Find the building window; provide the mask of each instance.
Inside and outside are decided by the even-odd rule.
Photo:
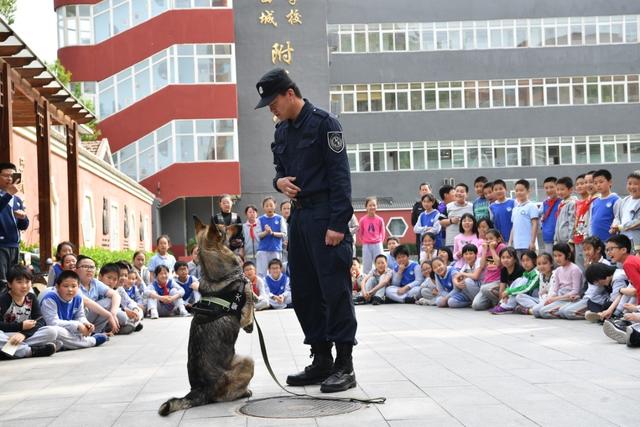
[[[165,87],[170,84],[195,84],[235,83],[235,73],[234,46],[230,44],[189,44],[187,45],[175,45],[148,58],[99,82],[74,82],[73,86],[79,88],[82,93],[87,95],[98,107],[97,115],[100,119],[104,119],[126,108],[136,102]]]
[[[57,9],[58,33],[58,48],[73,45],[82,45],[97,44],[170,9],[217,8],[232,8],[232,0],[104,0],[94,5],[71,5],[63,6]]]
[[[398,238],[404,237],[408,229],[408,226],[404,218],[400,217],[393,217],[388,220],[387,226],[387,231],[391,236],[400,237]]]
[[[526,19],[510,19],[486,21],[465,21],[426,23],[345,24],[328,25],[329,50],[333,53],[373,53],[382,52],[441,51],[529,48],[545,48],[563,46],[605,45],[610,44],[638,43],[638,14],[637,15],[614,16]]]
[[[110,225],[110,211],[108,199],[104,198],[103,197],[102,204],[102,234],[106,236],[107,235],[109,235]]]
[[[110,250],[120,250],[120,239],[119,216],[119,208],[116,203],[112,203],[110,207],[110,228],[111,232],[110,239]]]
[[[587,104],[626,104],[639,102],[639,74],[628,75],[573,77],[559,77],[512,80],[432,82],[341,85],[335,85],[330,87],[331,110],[335,114],[414,111],[517,108],[582,105]],[[107,93],[109,101],[111,94]]]
[[[95,237],[96,233],[95,216],[93,206],[93,199],[91,194],[85,194],[83,201],[82,214],[82,221],[83,245],[86,247],[95,247]]]
[[[483,140],[427,141],[422,142],[355,144],[347,147],[347,151],[352,172],[382,172],[402,170],[411,170],[416,171],[446,169],[481,168],[587,164],[594,163],[630,163],[640,161],[640,135],[636,134],[615,135],[497,139]]]
[[[119,170],[135,180],[140,181],[162,169],[176,162],[211,161],[237,161],[237,127],[235,119],[200,119],[196,120],[175,120],[116,152],[113,156],[114,163]]]

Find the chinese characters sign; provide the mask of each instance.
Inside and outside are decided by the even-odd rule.
[[[278,28],[278,22],[281,17],[285,23],[292,27],[301,26],[303,23],[303,16],[300,10],[294,7],[299,3],[299,0],[258,0],[260,8],[269,5],[269,9],[261,9],[258,18],[258,24]],[[274,65],[278,63],[284,63],[291,65],[293,61],[293,54],[295,50],[289,40],[283,42],[279,41],[275,41],[271,47],[271,61]],[[279,2],[284,6],[281,10],[276,8]]]

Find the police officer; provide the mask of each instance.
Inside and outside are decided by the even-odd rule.
[[[287,377],[287,383],[294,387],[321,383],[321,391],[326,393],[343,391],[356,386],[352,355],[357,325],[351,294],[350,268],[352,260],[352,237],[347,224],[352,216],[350,170],[341,126],[335,117],[313,105],[301,96],[300,90],[284,69],[275,69],[265,74],[255,86],[261,98],[256,109],[268,106],[271,112],[279,119],[272,148],[276,172],[273,182],[274,188],[292,200],[292,211],[289,223],[289,264],[294,309],[305,335],[305,344],[310,344],[313,362],[302,371]],[[336,357],[334,362],[331,350],[335,342]]]

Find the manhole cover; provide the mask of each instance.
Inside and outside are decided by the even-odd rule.
[[[240,412],[246,415],[265,418],[312,418],[343,414],[353,412],[363,407],[362,403],[312,399],[308,398],[286,397],[275,397],[251,401],[240,408]]]

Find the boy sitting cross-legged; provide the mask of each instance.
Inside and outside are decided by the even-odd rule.
[[[119,262],[117,263],[108,263],[103,266],[100,271],[100,280],[109,287],[118,293],[121,297],[120,308],[127,317],[127,323],[121,326],[119,332],[120,335],[128,334],[134,331],[140,331],[143,327],[141,322],[143,318],[143,311],[134,300],[130,298],[123,285],[129,281],[129,267],[125,264]]]
[[[55,291],[49,292],[44,296],[41,306],[43,316],[47,325],[57,327],[58,334],[57,340],[62,346],[62,350],[70,350],[101,345],[108,340],[108,335],[100,333],[94,333],[96,327],[89,322],[85,316],[83,301],[80,291],[79,276],[73,271],[63,271],[56,280]]]
[[[56,352],[56,341],[58,333],[56,328],[48,327],[42,317],[37,298],[31,291],[31,285],[32,275],[25,266],[14,266],[7,272],[8,291],[0,296],[0,349],[8,343],[18,347],[12,356],[0,351],[0,359],[49,356]]]

